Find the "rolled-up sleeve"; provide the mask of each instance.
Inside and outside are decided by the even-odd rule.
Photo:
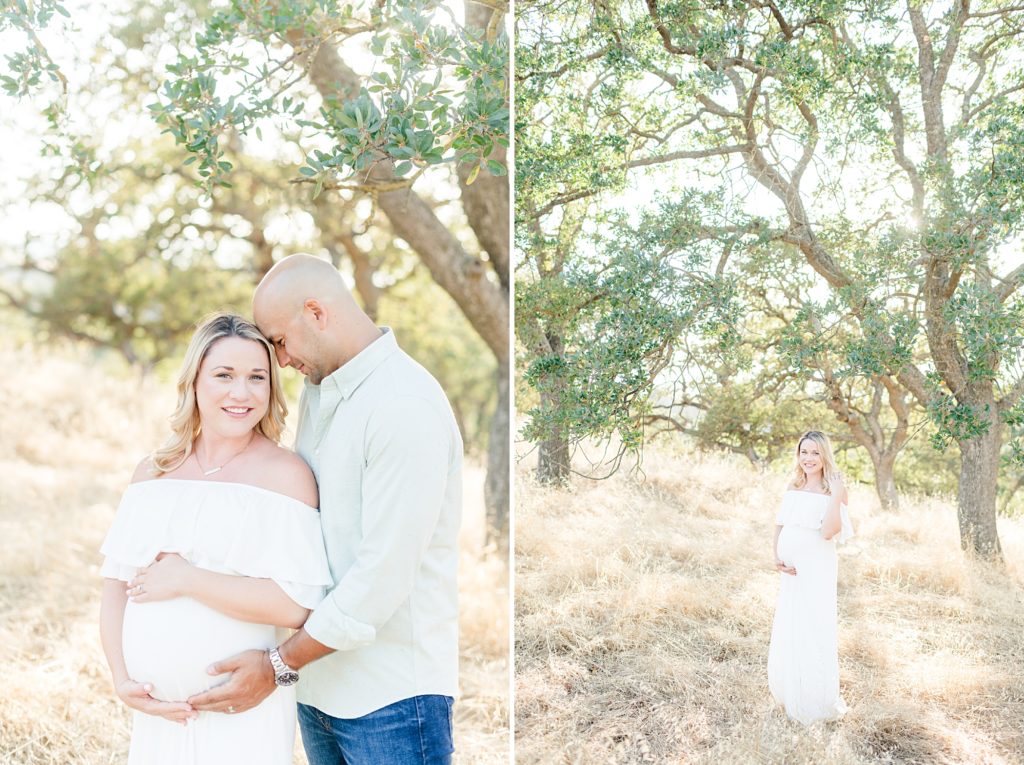
[[[336,650],[352,650],[374,642],[377,631],[410,596],[419,567],[434,535],[443,506],[452,458],[453,437],[450,429],[426,399],[414,396],[394,398],[369,416],[364,439],[366,460],[362,476],[360,538],[353,563],[307,620],[304,628],[314,639]]]

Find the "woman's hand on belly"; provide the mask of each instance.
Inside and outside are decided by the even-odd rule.
[[[152,564],[139,570],[135,577],[129,582],[127,591],[130,599],[135,603],[155,602],[190,595],[192,579],[196,570],[194,566],[176,553],[165,553],[161,552]]]
[[[198,712],[189,704],[185,702],[173,702],[163,701],[153,698],[150,694],[153,688],[150,684],[137,682],[130,679],[123,681],[116,686],[116,691],[120,699],[128,706],[137,711],[156,716],[184,725],[188,720],[198,717]]]
[[[781,573],[786,573],[795,576],[797,572],[795,567],[789,566],[783,561],[777,558],[775,561],[775,569]]]

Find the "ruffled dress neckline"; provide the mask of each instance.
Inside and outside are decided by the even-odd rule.
[[[318,510],[292,497],[249,484],[214,480],[159,478],[128,485],[101,550],[106,559],[100,575],[129,582],[137,570],[153,562],[160,552],[176,552],[193,564],[211,571],[276,580],[293,600],[310,609],[316,605],[332,582],[323,541]]]

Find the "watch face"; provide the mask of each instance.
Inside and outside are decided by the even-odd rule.
[[[275,681],[278,686],[290,686],[296,683],[299,678],[298,672],[287,670],[276,675]]]

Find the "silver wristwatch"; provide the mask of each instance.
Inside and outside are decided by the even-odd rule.
[[[284,687],[293,685],[299,680],[299,674],[297,670],[293,669],[286,664],[280,656],[279,650],[276,646],[268,651],[270,661],[275,674],[275,681],[276,685]]]

